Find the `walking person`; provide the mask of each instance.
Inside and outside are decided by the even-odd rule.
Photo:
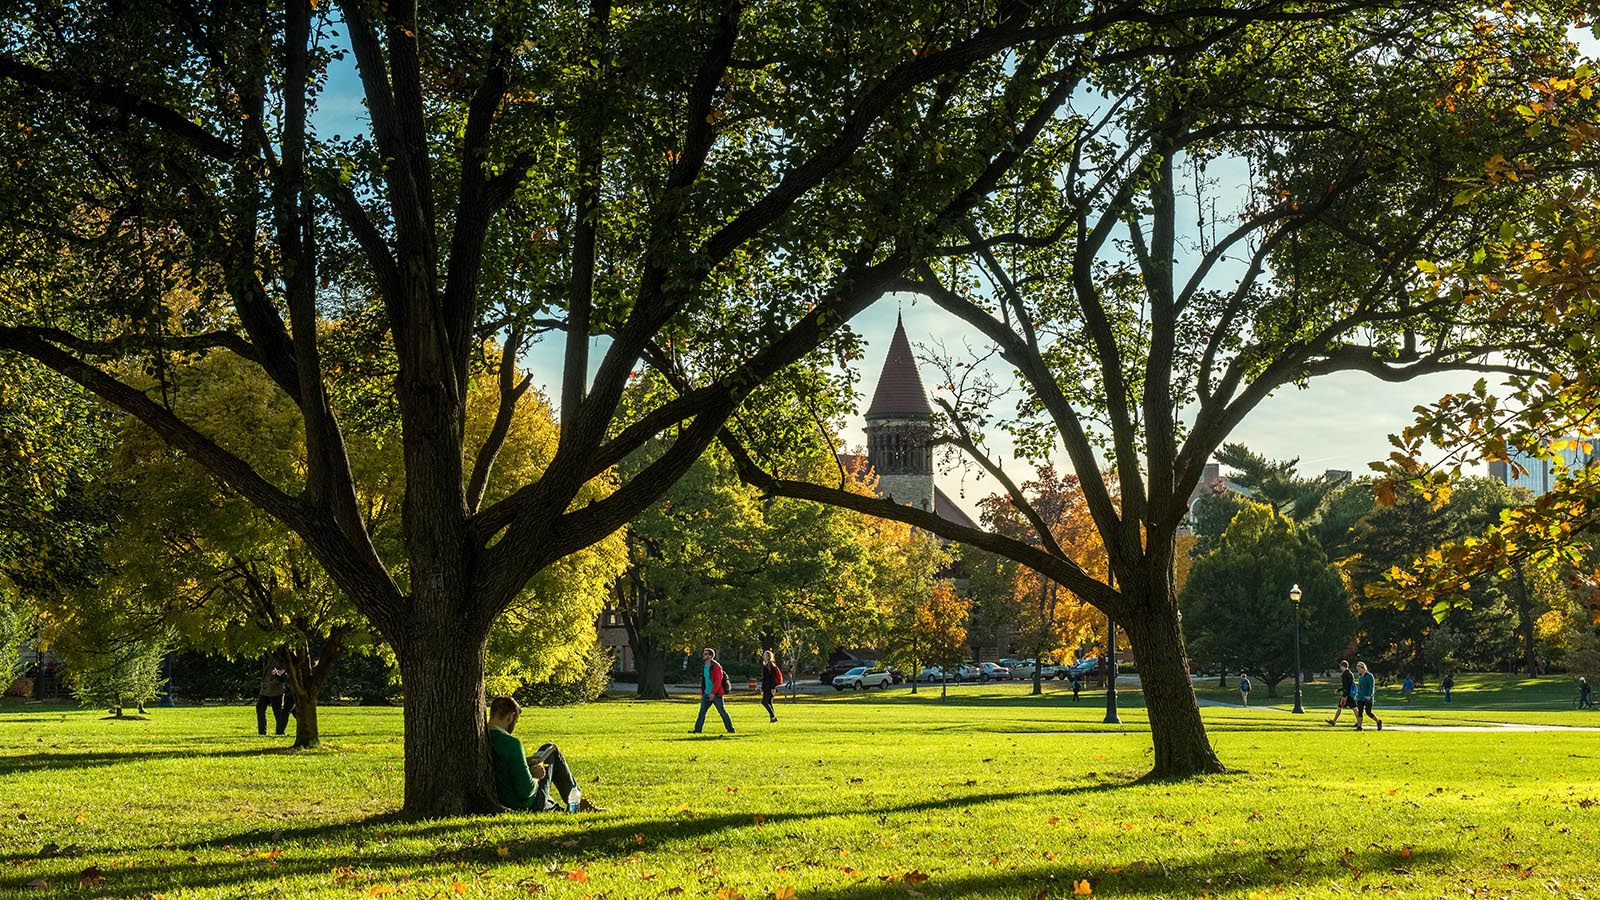
[[[262,736],[268,735],[266,713],[269,707],[273,712],[276,735],[284,736],[291,707],[285,704],[292,702],[286,699],[286,672],[272,663],[270,660],[265,664],[256,702],[258,734]]]
[[[1591,696],[1591,687],[1584,676],[1579,676],[1578,681],[1579,692],[1578,707],[1584,709],[1593,709],[1594,705]]]
[[[1344,709],[1355,707],[1355,679],[1347,660],[1341,660],[1339,665],[1341,682],[1335,716],[1326,722],[1330,725],[1336,725]]]
[[[1441,682],[1441,687],[1443,694],[1443,701],[1446,703],[1452,703],[1452,693],[1454,685],[1453,673],[1447,672]]]
[[[765,649],[762,654],[762,704],[768,712],[771,723],[777,723],[777,718],[773,704],[774,692],[785,683],[780,669],[776,663],[773,651]]]
[[[724,670],[715,659],[715,650],[706,647],[702,652],[703,666],[701,703],[696,723],[691,732],[697,734],[702,732],[707,711],[710,707],[715,706],[720,715],[728,733],[734,733],[735,729],[725,708],[723,698],[728,688],[728,683]]]
[[[1078,702],[1082,684],[1081,676],[1077,674],[1073,674],[1070,678],[1071,687],[1074,701]]]
[[[1241,673],[1238,680],[1238,689],[1241,695],[1241,704],[1244,708],[1248,708],[1248,696],[1251,689],[1251,684],[1247,675]]]
[[[1363,730],[1363,715],[1369,717],[1375,722],[1378,731],[1383,730],[1383,724],[1373,711],[1373,701],[1375,693],[1375,679],[1364,662],[1357,662],[1356,667],[1356,730]]]

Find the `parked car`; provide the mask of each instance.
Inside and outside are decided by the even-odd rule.
[[[1014,673],[1016,669],[1027,663],[1033,662],[1030,660],[1011,658],[1003,658],[997,661],[998,665],[1006,668]]]
[[[996,663],[990,662],[982,662],[979,667],[979,680],[983,681],[1000,680],[1010,680],[1012,676],[1009,669]]]
[[[891,684],[892,678],[888,671],[882,668],[866,666],[858,666],[845,673],[834,678],[832,683],[836,690],[842,691],[848,688],[862,690],[874,687],[885,689]]]
[[[959,682],[980,680],[982,673],[981,669],[976,664],[962,664],[955,672],[955,679]]]
[[[1100,657],[1091,657],[1078,661],[1067,668],[1067,678],[1077,677],[1082,680],[1089,680],[1098,676],[1100,667]]]
[[[835,678],[844,674],[854,668],[865,666],[869,667],[875,664],[871,661],[850,658],[846,658],[831,663],[821,672],[819,680],[822,685],[831,685]]]
[[[922,682],[939,682],[944,681],[946,677],[943,668],[939,666],[929,666],[923,668],[918,674],[917,679]],[[950,677],[954,678],[954,672]]]
[[[1013,677],[1024,680],[1032,680],[1037,668],[1041,679],[1048,679],[1065,677],[1065,668],[1047,660],[1041,664],[1032,659],[1023,661],[1017,666],[1010,667]]]

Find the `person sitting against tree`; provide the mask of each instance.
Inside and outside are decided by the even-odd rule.
[[[501,696],[493,699],[489,706],[488,735],[497,801],[507,808],[528,811],[545,811],[567,808],[566,800],[578,786],[561,752],[554,744],[544,743],[533,756],[527,756],[520,741],[512,733],[520,716],[520,706],[513,698]],[[578,811],[604,811],[588,797],[580,797]],[[557,800],[551,796],[552,783],[555,788]]]

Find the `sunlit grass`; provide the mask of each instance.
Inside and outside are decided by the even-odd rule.
[[[1233,773],[1178,784],[1138,782],[1151,757],[1138,691],[1124,691],[1123,726],[1103,726],[1102,695],[1086,691],[1077,705],[1062,686],[1034,699],[1023,685],[962,687],[941,703],[937,690],[819,696],[781,704],[777,726],[748,698],[731,704],[738,735],[691,737],[694,704],[610,701],[572,709],[526,711],[518,731],[528,742],[556,739],[606,813],[403,822],[392,818],[401,796],[400,715],[393,709],[325,708],[323,751],[291,755],[284,739],[256,737],[253,711],[244,707],[153,710],[148,721],[106,722],[95,712],[0,709],[0,896],[170,897],[441,896],[654,897],[803,897],[1061,897],[1075,894],[1184,897],[1329,896],[1367,889],[1431,896],[1600,895],[1600,732],[1352,732],[1274,710],[1206,709],[1214,743]],[[1391,709],[1386,723],[1425,724],[1514,719],[1465,706],[1447,711]],[[1600,714],[1517,713],[1518,720],[1600,725]]]

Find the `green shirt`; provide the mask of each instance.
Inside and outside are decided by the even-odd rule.
[[[1356,699],[1360,701],[1369,701],[1374,698],[1375,690],[1375,679],[1371,672],[1367,672],[1360,676],[1357,683],[1356,695]]]
[[[536,785],[532,777],[522,743],[511,734],[496,727],[489,726],[488,733],[497,800],[505,807],[518,810],[529,810],[533,808]]]

